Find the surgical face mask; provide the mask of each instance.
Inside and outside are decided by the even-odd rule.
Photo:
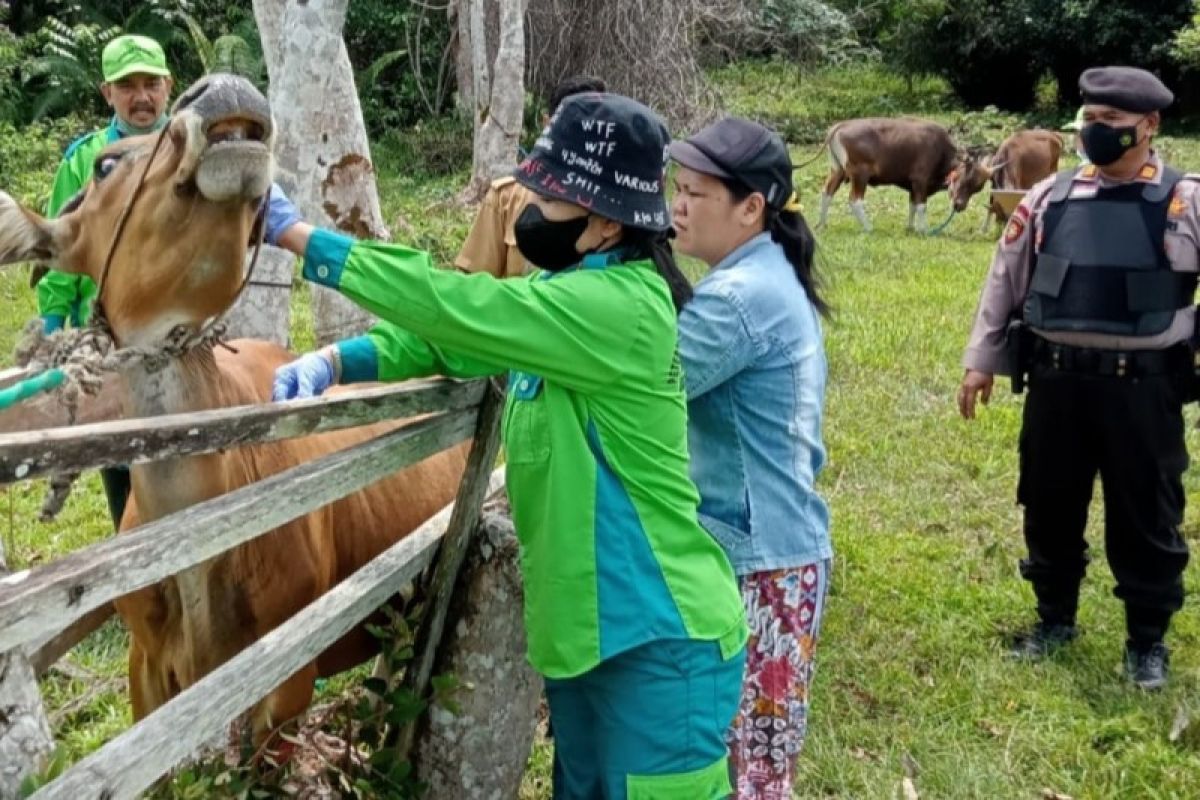
[[[1079,131],[1085,153],[1089,161],[1098,166],[1105,166],[1116,162],[1130,149],[1138,144],[1137,122],[1133,126],[1115,127],[1099,122],[1093,122],[1086,125]]]
[[[538,205],[529,202],[525,207],[514,224],[514,231],[517,247],[524,257],[535,266],[554,272],[563,270],[580,262],[582,254],[576,250],[576,243],[588,226],[588,216],[558,221],[547,220]]]
[[[117,130],[124,136],[136,136],[143,135],[161,130],[167,123],[169,119],[167,114],[163,113],[152,125],[146,128],[141,128],[136,126],[124,119],[119,115],[115,115]]]

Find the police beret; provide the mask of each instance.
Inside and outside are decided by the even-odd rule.
[[[1174,101],[1174,95],[1156,76],[1145,70],[1130,67],[1115,66],[1091,68],[1083,72],[1079,79],[1079,86],[1084,104],[1105,105],[1131,112],[1147,113],[1164,109]]]

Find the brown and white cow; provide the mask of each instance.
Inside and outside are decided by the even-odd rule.
[[[154,346],[178,325],[194,331],[232,305],[243,279],[243,262],[260,202],[272,179],[273,124],[267,102],[249,82],[231,76],[210,76],[187,90],[178,101],[158,152],[150,159],[157,136],[130,138],[111,145],[97,158],[95,176],[75,209],[56,219],[43,219],[0,192],[0,263],[52,258],[61,269],[88,275],[99,283],[119,216],[144,169],[145,178],[101,288],[103,306],[119,346]],[[285,525],[204,564],[118,601],[116,607],[131,631],[130,693],[135,719],[143,717],[282,622],[407,533],[452,499],[465,462],[465,445],[437,455],[370,488]],[[123,530],[160,518],[365,439],[395,425],[373,426],[132,467],[132,498],[122,524]],[[122,414],[137,417],[269,402],[274,369],[294,356],[269,342],[245,340],[232,343],[236,351],[199,347],[156,373],[135,365],[120,375]],[[360,630],[352,632],[272,692],[251,713],[256,740],[306,710],[315,680],[366,660],[375,650],[374,638]]]
[[[1022,191],[1030,189],[1041,180],[1057,171],[1064,143],[1057,132],[1041,129],[1032,129],[1017,132],[1005,139],[992,157],[970,157],[963,159],[954,173],[949,189],[955,210],[959,212],[965,210],[971,197],[978,193],[990,181],[995,190]],[[993,200],[983,221],[984,231],[993,215],[999,223],[1008,217],[999,203]]]
[[[911,197],[907,228],[922,230],[927,229],[926,204],[929,197],[944,188],[958,158],[958,152],[950,133],[938,123],[914,118],[866,118],[840,122],[831,127],[825,139],[832,167],[822,193],[818,227],[825,225],[833,195],[844,181],[850,180],[850,205],[852,212],[866,231],[872,230],[864,205],[866,187],[876,185],[891,185],[906,189]]]

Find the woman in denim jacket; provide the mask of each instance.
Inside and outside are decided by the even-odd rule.
[[[723,545],[737,573],[751,631],[740,711],[728,736],[739,798],[791,798],[795,762],[804,739],[813,658],[832,562],[828,507],[813,486],[826,457],[821,435],[826,369],[820,318],[829,309],[819,295],[813,265],[814,242],[793,192],[790,155],[779,136],[749,119],[727,118],[670,147],[670,156],[678,165],[673,213],[677,250],[705,261],[711,268],[679,316],[680,353],[689,401],[689,443],[692,476],[701,494],[700,523]]]

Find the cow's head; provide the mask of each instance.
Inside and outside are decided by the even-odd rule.
[[[964,211],[972,197],[983,189],[984,185],[992,179],[995,171],[990,164],[990,158],[963,154],[960,158],[953,172],[948,177],[948,189],[953,207],[956,212]]]
[[[157,341],[177,325],[197,327],[232,304],[243,278],[243,261],[261,199],[268,191],[273,173],[273,124],[267,100],[245,79],[228,75],[210,75],[187,89],[175,103],[168,127],[162,133],[125,139],[110,145],[95,159],[93,179],[58,218],[47,220],[21,206],[0,191],[0,264],[49,258],[62,271],[86,274],[98,283],[120,218],[140,180],[139,194],[116,245],[102,290],[102,303],[120,344],[146,344]]]

